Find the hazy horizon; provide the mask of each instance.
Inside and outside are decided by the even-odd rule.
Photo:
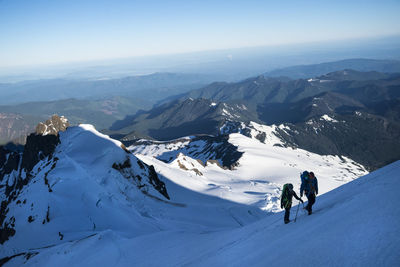
[[[2,0],[0,4],[0,31],[5,38],[0,43],[0,69],[71,63],[75,64],[119,59],[192,53],[245,48],[269,47],[332,42],[344,42],[400,35],[400,20],[398,14],[400,10],[400,2],[387,0],[378,2],[372,1],[331,1],[287,1],[278,3],[274,1],[231,1],[227,3],[222,1],[148,1],[144,2],[134,1],[44,1]]]

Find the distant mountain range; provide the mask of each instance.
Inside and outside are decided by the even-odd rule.
[[[385,60],[365,59],[359,58],[361,59],[349,59],[337,61],[318,64],[306,65],[300,65],[283,68],[267,72],[264,75],[268,77],[279,77],[284,76],[289,77],[295,79],[306,78],[310,78],[323,75],[324,74],[340,70],[349,69],[355,70],[363,72],[369,72],[371,71],[387,73],[396,73],[400,72],[400,60]]]
[[[247,79],[237,83],[214,83],[203,88],[194,90],[182,95],[176,100],[167,102],[149,111],[128,117],[124,120],[115,123],[110,129],[115,130],[126,128],[125,132],[136,129],[144,129],[140,121],[144,119],[153,121],[153,125],[147,124],[151,129],[155,125],[171,126],[167,121],[175,120],[180,123],[192,121],[201,117],[205,114],[210,118],[217,114],[223,114],[221,104],[231,108],[231,113],[238,112],[242,113],[233,115],[241,121],[257,121],[269,124],[289,122],[293,123],[306,121],[312,117],[338,113],[339,114],[351,113],[357,110],[362,111],[396,120],[400,117],[398,104],[400,95],[400,74],[387,74],[375,72],[360,72],[352,70],[343,70],[308,79],[300,79],[296,80],[272,78],[261,76]],[[137,124],[138,127],[131,126]]]
[[[14,113],[6,113],[0,111],[0,145],[8,143],[8,142],[13,141],[16,143],[25,143],[26,138],[27,134],[33,131],[35,126],[40,120],[40,118],[28,115],[22,115]]]
[[[192,91],[175,100],[161,105],[149,111],[130,116],[113,124],[110,133],[126,142],[131,142],[136,139],[148,136],[158,140],[167,140],[195,134],[209,134],[214,135],[243,131],[243,125],[252,121],[264,124],[281,124],[293,130],[282,132],[281,136],[288,146],[303,148],[321,154],[333,154],[349,156],[371,169],[377,168],[400,158],[400,75],[374,72],[362,72],[351,70],[341,70],[314,78],[297,80],[274,78],[267,78],[263,76],[254,77],[238,83],[215,83],[203,88]],[[365,151],[371,151],[365,156]],[[361,136],[363,141],[358,143]]]
[[[373,72],[362,72],[351,70],[341,70],[314,78],[293,80],[286,78],[272,78],[264,76],[253,77],[237,83],[225,83],[221,82],[213,83],[205,87],[191,91],[178,97],[182,99],[189,98],[205,98],[220,102],[237,103],[235,102],[246,103],[250,106],[254,106],[267,103],[286,103],[295,102],[308,97],[314,96],[323,92],[355,89],[367,86],[391,86],[392,81],[396,82],[399,78],[399,74],[388,74]]]
[[[234,83],[215,82],[199,89],[189,90],[192,86],[196,86],[210,78],[200,75],[162,73],[146,76],[100,81],[74,81],[69,84],[65,80],[60,83],[73,91],[63,90],[68,94],[82,93],[81,97],[90,95],[97,96],[86,99],[69,99],[0,106],[0,141],[4,143],[11,140],[23,143],[28,133],[33,130],[34,125],[55,113],[65,115],[72,124],[85,123],[92,123],[99,129],[110,129],[102,131],[128,144],[135,142],[141,138],[160,140],[168,140],[190,135],[218,135],[241,130],[251,121],[261,124],[287,125],[292,131],[281,132],[287,146],[299,147],[321,154],[335,154],[346,155],[359,161],[369,168],[374,169],[390,162],[399,157],[399,149],[398,133],[400,118],[400,74],[390,72],[397,70],[398,61],[355,59],[314,65],[293,67],[288,70],[302,70],[308,78],[294,79],[287,77],[269,77],[265,74]],[[58,93],[50,91],[51,82],[43,80],[44,87],[35,93],[41,81],[14,84],[18,94],[25,94],[31,97],[39,97],[44,92],[50,92],[49,97]],[[98,97],[113,92],[132,96]],[[368,70],[364,72],[350,69],[336,69],[342,66]],[[374,151],[365,156],[360,153],[374,146]],[[357,135],[363,136],[363,144],[357,144]],[[333,72],[314,75],[327,69],[335,69]],[[329,121],[322,119],[325,115],[333,119]],[[385,70],[384,74],[375,70]],[[88,85],[87,89],[81,87]],[[260,137],[266,134],[260,133]]]
[[[256,120],[255,115],[248,111],[246,106],[242,105],[230,105],[223,103],[216,103],[207,99],[190,99],[183,100],[177,100],[167,103],[145,112],[141,112],[133,116],[129,116],[123,120],[115,122],[109,130],[126,135],[130,135],[134,132],[160,140],[168,140],[188,135],[199,134],[219,134],[219,129],[226,120],[245,121]]]
[[[24,143],[27,135],[33,130],[36,124],[54,114],[62,114],[68,117],[72,124],[85,123],[90,123],[99,129],[105,129],[111,126],[114,122],[140,110],[149,109],[160,100],[166,97],[182,93],[202,86],[214,80],[212,75],[166,73],[155,73],[150,75],[136,76],[114,79],[98,79],[94,80],[82,79],[58,79],[26,81],[16,83],[0,84],[0,140],[0,145],[12,141],[19,143]]]
[[[19,143],[24,143],[27,135],[34,130],[34,128],[39,122],[44,120],[54,114],[62,114],[69,118],[70,122],[74,125],[81,123],[91,123],[99,129],[105,129],[111,126],[117,120],[123,119],[127,115],[142,109],[151,108],[151,104],[133,98],[121,97],[112,97],[99,100],[69,99],[52,101],[32,102],[7,106],[0,106],[0,145],[12,141]]]
[[[134,76],[116,79],[100,78],[94,80],[82,79],[57,79],[26,81],[15,83],[4,83],[0,84],[0,104],[4,105],[21,103],[35,101],[52,101],[70,98],[85,99],[85,98],[96,99],[113,96],[122,96],[136,98],[148,103],[154,103],[170,95],[179,94],[195,88],[199,88],[215,80],[212,75],[190,74],[168,73],[155,73],[150,75]]]
[[[350,71],[332,73],[316,78],[307,80],[313,86],[327,85],[324,92],[315,94],[295,102],[265,103],[258,106],[257,111],[260,119],[267,124],[289,122],[298,122],[305,121],[311,117],[337,113],[342,114],[354,112],[355,110],[364,111],[373,114],[387,117],[396,120],[400,118],[399,107],[400,99],[400,74],[394,74],[387,76],[383,79],[373,80],[365,80],[371,73],[364,73],[365,77],[364,81],[344,80],[343,76],[347,76]],[[359,76],[363,74],[362,72],[357,72],[351,71]],[[328,76],[332,80],[325,80]],[[313,91],[317,92],[318,88]]]

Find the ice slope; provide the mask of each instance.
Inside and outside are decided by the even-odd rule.
[[[243,154],[238,162],[238,166],[233,170],[224,169],[215,164],[208,162],[204,167],[204,161],[201,157],[203,164],[189,156],[185,148],[189,138],[183,139],[181,143],[176,142],[172,144],[166,143],[155,144],[137,149],[132,148],[136,156],[148,164],[154,165],[157,172],[162,174],[167,180],[204,194],[215,196],[235,202],[258,207],[267,211],[277,212],[281,210],[279,200],[281,189],[285,183],[293,183],[298,194],[300,186],[299,174],[305,170],[313,171],[317,176],[320,189],[318,193],[322,194],[368,173],[364,167],[348,158],[329,155],[323,156],[300,149],[294,149],[289,147],[277,146],[281,142],[276,136],[272,134],[269,126],[263,126],[268,132],[264,144],[258,140],[237,133],[229,135],[229,142],[237,147]],[[172,155],[171,151],[175,151],[176,157],[173,161],[166,163],[160,160],[166,155]],[[201,145],[197,150],[202,150]]]
[[[241,227],[209,232],[188,230],[171,230],[133,237],[127,237],[112,231],[104,231],[80,241],[69,242],[46,249],[30,250],[34,255],[28,260],[22,256],[11,259],[6,266],[17,266],[25,261],[31,266],[200,266],[398,266],[400,262],[400,223],[400,210],[398,189],[400,185],[400,160],[392,164],[340,187],[317,198],[313,215],[309,216],[300,211],[297,223],[283,224],[283,213],[277,213],[251,224]],[[293,214],[296,207],[292,207]]]

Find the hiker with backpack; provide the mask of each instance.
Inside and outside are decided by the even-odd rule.
[[[316,198],[316,195],[318,195],[318,182],[313,172],[310,172],[304,171],[302,175],[301,176],[301,180],[300,195],[302,198],[304,192],[308,200],[308,205],[307,203],[306,210],[308,211],[308,215],[312,215],[312,207],[315,202]]]
[[[293,189],[293,185],[289,183],[284,185],[282,190],[281,201],[281,206],[282,210],[284,207],[285,211],[284,222],[286,224],[290,222],[289,215],[290,217],[290,211],[292,204],[292,198],[293,196],[302,203],[303,203],[303,200],[297,196]]]

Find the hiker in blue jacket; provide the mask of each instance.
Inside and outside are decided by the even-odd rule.
[[[284,185],[282,190],[281,201],[281,206],[282,210],[284,207],[285,211],[284,222],[286,224],[290,222],[289,215],[290,217],[290,211],[292,204],[292,200],[293,196],[302,203],[303,203],[303,200],[297,196],[293,189],[293,185],[290,183]]]
[[[308,205],[307,203],[306,210],[308,211],[308,215],[312,215],[312,205],[314,204],[316,199],[316,195],[318,195],[318,182],[313,172],[308,173],[306,170],[301,176],[301,181],[302,181],[300,189],[300,197],[302,197],[304,192],[308,200]]]

